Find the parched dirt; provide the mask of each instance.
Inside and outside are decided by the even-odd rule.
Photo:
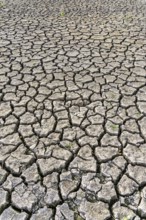
[[[0,6],[0,220],[115,220],[146,220],[146,27],[146,1],[123,0],[109,1],[93,0],[89,1],[85,0],[2,0]]]

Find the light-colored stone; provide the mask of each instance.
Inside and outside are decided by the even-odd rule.
[[[1,210],[6,207],[6,206],[8,203],[7,199],[8,195],[8,192],[3,190],[3,188],[0,188],[0,210]]]
[[[78,56],[79,52],[76,50],[70,50],[72,51],[68,51],[66,55],[70,57],[74,57]]]
[[[0,105],[0,117],[5,118],[7,116],[9,115],[7,114],[10,114],[12,110],[9,102],[1,102]]]
[[[40,180],[40,178],[36,164],[33,164],[33,165],[29,167],[22,173],[22,177],[24,177],[27,182],[38,182],[36,181]]]
[[[59,206],[57,206],[55,218],[55,220],[60,220],[66,218],[64,219],[70,220],[74,220],[74,213],[69,207],[67,203],[65,203]]]
[[[142,185],[146,183],[146,167],[140,166],[132,166],[130,163],[128,166],[127,172],[130,177],[136,180],[137,183],[138,181],[138,184]]]
[[[146,144],[139,145],[141,146],[139,147],[135,146],[131,144],[128,144],[124,149],[123,153],[127,160],[130,161],[131,164],[136,165],[134,164],[141,165],[145,165],[146,163],[145,159],[146,157]]]
[[[15,151],[11,153],[11,155],[7,158],[6,162],[6,166],[13,172],[19,174],[22,170],[22,169],[26,168],[27,165],[32,163],[34,160],[34,156],[30,151],[30,154],[26,154],[26,148],[22,145],[20,145]]]
[[[97,158],[100,162],[105,162],[110,160],[117,155],[118,155],[119,150],[117,149],[119,148],[113,147],[96,147],[95,152],[95,154]]]
[[[63,172],[60,176],[60,184],[59,184],[60,186],[61,194],[63,198],[63,199],[67,199],[70,193],[76,189],[80,182],[80,177],[78,173],[78,175],[70,172],[68,170],[67,172]]]
[[[20,209],[25,209],[29,211],[30,212],[37,207],[37,202],[38,204],[38,205],[42,203],[44,198],[45,192],[45,188],[40,185],[40,183],[38,183],[35,185],[30,185],[26,186],[22,183],[23,184],[18,185],[12,193],[12,203],[17,207]]]
[[[25,212],[22,212],[20,213],[16,211],[10,207],[6,209],[2,212],[2,213],[0,217],[0,220],[13,220],[11,219],[20,220],[21,219],[22,220],[26,220],[28,216],[27,215]]]
[[[126,207],[121,206],[120,202],[116,202],[118,203],[115,203],[112,209],[113,211],[113,215],[115,219],[120,220],[125,218],[128,219],[132,220],[133,218],[137,220],[140,220],[140,218],[130,209]]]
[[[124,196],[126,195],[130,195],[135,191],[138,189],[138,184],[134,181],[125,175],[121,178],[121,179],[119,183],[118,184],[118,190],[120,194]]]
[[[111,217],[109,210],[109,209],[108,205],[102,202],[99,202],[91,203],[85,200],[83,200],[79,208],[80,215],[87,220],[92,220],[97,218],[98,216],[98,219],[107,219]]]
[[[138,211],[141,217],[144,218],[146,217],[146,187],[144,187],[141,192],[141,199],[140,203],[138,207]]]
[[[31,218],[29,219],[32,220],[41,220],[39,219],[44,220],[51,220],[52,218],[53,213],[51,209],[46,207],[42,207],[44,208],[41,208],[33,214]]]

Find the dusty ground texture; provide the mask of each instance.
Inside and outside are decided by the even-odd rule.
[[[5,0],[0,6],[0,220],[113,220],[137,220],[146,219],[146,56],[146,41],[144,25],[145,2],[128,0],[102,1],[73,0],[68,1],[50,0]]]

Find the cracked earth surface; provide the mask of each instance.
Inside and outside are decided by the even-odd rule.
[[[74,1],[40,0],[9,0],[2,4],[0,10],[0,220],[111,220],[135,220],[146,219],[146,58],[146,42],[144,26],[144,1],[137,1],[136,8],[134,2],[122,0],[113,1],[94,1],[78,0]],[[112,14],[108,11],[112,4]]]

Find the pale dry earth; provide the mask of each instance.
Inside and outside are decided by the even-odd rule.
[[[142,220],[146,219],[146,58],[145,1],[122,0],[110,1],[90,0],[72,0],[68,1],[58,0],[6,0],[0,3],[0,220]]]

